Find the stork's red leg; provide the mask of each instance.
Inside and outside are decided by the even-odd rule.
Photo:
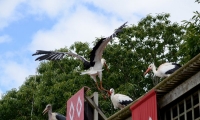
[[[104,99],[109,98],[104,94],[103,91],[106,91],[107,93],[110,92],[102,87],[102,82],[100,82],[100,87],[99,87],[98,82],[95,82],[96,85],[98,90],[102,93]],[[102,91],[102,90],[104,90]]]
[[[98,90],[101,91],[101,87],[100,89],[99,86],[97,82],[95,82],[96,85]]]
[[[101,80],[100,82],[100,86],[101,90],[103,90],[107,92],[109,92],[109,90],[106,90],[104,87],[103,89],[102,82]]]

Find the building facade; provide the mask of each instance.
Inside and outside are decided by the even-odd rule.
[[[150,94],[151,91],[155,91],[156,96],[156,100],[154,101],[158,104],[155,105],[156,109],[156,111],[154,107],[143,107],[144,111],[146,110],[144,109],[149,109],[149,110],[158,117],[153,119],[154,118],[149,117],[145,118],[137,118],[137,120],[142,120],[144,119],[147,120],[195,120],[200,120],[200,53],[183,66],[175,72],[169,77],[165,79],[157,85],[144,95],[139,98],[126,107],[108,118],[108,120],[136,120],[132,115],[134,115],[132,109],[135,105],[140,103],[141,105],[147,101],[149,99],[143,100],[142,99]],[[150,113],[147,112],[138,112],[142,115],[139,116],[143,116]],[[138,108],[139,111],[142,108]],[[134,109],[135,112],[138,109]]]

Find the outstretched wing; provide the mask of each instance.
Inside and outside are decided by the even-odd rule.
[[[37,50],[36,53],[32,54],[32,56],[38,55],[42,55],[34,60],[38,61],[37,60],[39,61],[46,60],[58,60],[63,59],[66,54],[65,52],[57,52],[51,51]]]
[[[60,60],[62,59],[67,55],[74,57],[81,60],[82,61],[84,65],[84,69],[86,69],[90,68],[90,62],[88,61],[83,57],[70,51],[68,52],[61,52],[51,51],[37,50],[36,53],[35,53],[31,56],[38,55],[42,55],[34,60],[38,61],[37,60],[39,61],[44,60]]]
[[[114,38],[112,37],[116,37],[117,34],[122,31],[122,30],[126,25],[127,22],[126,22],[117,29],[115,31],[112,35],[106,38],[103,38],[99,41],[97,43],[93,48],[93,49],[90,54],[90,63],[93,67],[95,63],[95,62],[100,61],[101,61],[103,51],[108,43],[110,41]]]

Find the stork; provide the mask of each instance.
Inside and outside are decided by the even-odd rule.
[[[132,102],[134,101],[128,96],[121,94],[115,94],[114,90],[115,89],[111,88],[109,93],[110,93],[111,100],[114,107],[114,109],[120,108],[121,109],[122,109],[126,106]]]
[[[66,117],[65,116],[58,113],[53,112],[52,114],[52,105],[50,104],[48,104],[44,110],[43,113],[44,115],[47,111],[48,113],[48,120],[66,120]]]
[[[62,59],[66,56],[68,55],[73,57],[77,58],[83,62],[84,68],[87,71],[84,71],[80,74],[82,75],[86,74],[90,75],[90,76],[95,82],[98,89],[99,90],[104,90],[108,92],[107,90],[103,88],[102,83],[102,73],[103,69],[101,68],[105,65],[107,68],[106,61],[106,60],[102,58],[103,51],[108,43],[110,41],[114,38],[112,37],[116,37],[117,34],[122,31],[122,30],[126,25],[127,22],[126,22],[117,29],[115,31],[112,35],[106,38],[101,38],[93,48],[91,52],[90,53],[90,61],[87,60],[83,57],[70,51],[66,52],[59,52],[51,51],[37,50],[35,54],[32,55],[39,55],[43,54],[43,55],[35,59],[40,61],[43,60],[58,60]],[[100,88],[99,86],[96,79],[96,76],[98,76],[100,80]]]
[[[150,64],[148,68],[144,74],[145,75],[150,71],[152,70],[155,76],[162,77],[160,78],[167,77],[168,77],[174,72],[181,67],[181,65],[176,63],[164,63],[160,65],[156,71],[156,66],[154,64]]]

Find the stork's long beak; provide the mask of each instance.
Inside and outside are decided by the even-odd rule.
[[[111,92],[110,91],[107,92],[109,97],[110,95],[111,97]]]
[[[152,69],[148,68],[144,74],[145,75]]]
[[[48,112],[48,109],[46,107],[43,112],[42,111],[43,115],[47,112]]]
[[[105,66],[107,71],[109,71],[108,67],[106,63],[107,62],[104,62],[104,66]]]

